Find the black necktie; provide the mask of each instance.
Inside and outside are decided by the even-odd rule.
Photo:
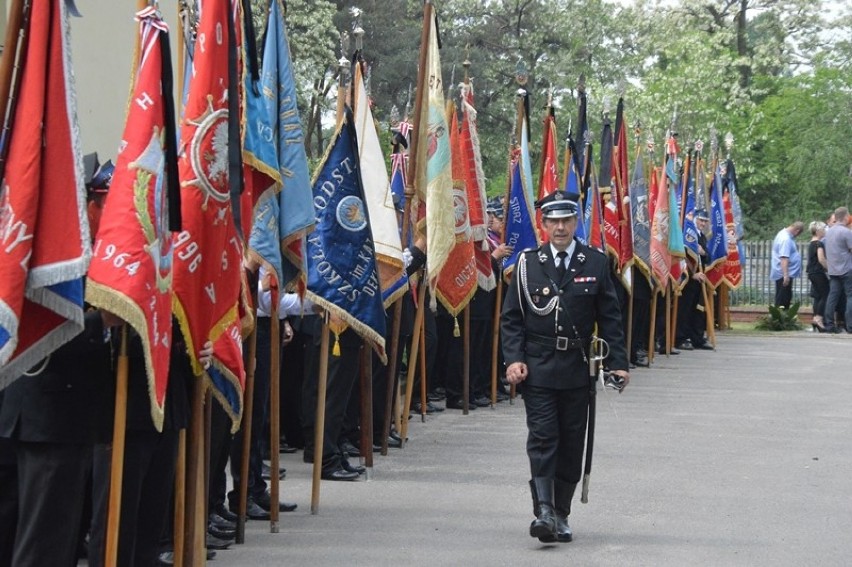
[[[560,280],[563,278],[566,272],[567,256],[567,251],[561,251],[556,254],[559,259],[559,263],[557,266],[557,273]]]

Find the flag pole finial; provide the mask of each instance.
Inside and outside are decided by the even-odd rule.
[[[730,159],[731,150],[734,144],[734,137],[732,132],[728,131],[725,136],[724,140],[726,151],[726,159]]]
[[[469,85],[470,81],[469,71],[472,64],[469,58],[470,54],[470,44],[468,43],[465,47],[465,58],[462,64],[464,71],[464,81],[465,85]]]

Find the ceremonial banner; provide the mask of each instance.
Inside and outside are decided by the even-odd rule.
[[[408,290],[408,279],[404,265],[397,213],[394,204],[384,155],[382,151],[363,78],[361,63],[356,62],[353,85],[354,91],[354,122],[358,144],[360,172],[375,250],[382,296],[386,308]]]
[[[565,177],[565,192],[570,196],[575,196],[578,204],[578,211],[582,212],[578,216],[577,227],[575,233],[575,237],[583,243],[587,243],[587,234],[585,218],[585,210],[582,192],[582,181],[580,173],[581,169],[577,160],[578,158],[574,141],[569,135],[567,142],[567,146],[565,160],[566,164]]]
[[[672,280],[675,284],[679,284],[686,270],[685,261],[685,251],[683,231],[679,222],[680,216],[677,200],[677,192],[673,183],[666,183],[665,177],[663,181],[667,186],[669,203],[668,244],[668,250],[672,264],[669,272]]]
[[[252,33],[245,33],[244,44],[244,78],[242,91],[245,121],[242,143],[242,155],[244,167],[244,181],[246,189],[256,201],[248,244],[248,257],[262,264],[273,274],[278,282],[282,281],[283,275],[280,228],[280,210],[279,195],[282,185],[282,176],[278,167],[278,140],[276,136],[278,117],[270,112],[268,99],[276,100],[278,91],[266,91],[263,87],[256,63],[251,61],[252,54]],[[277,49],[277,38],[273,32],[266,35],[266,44],[271,52]]]
[[[698,162],[698,155],[696,151],[694,157],[688,155],[684,167],[684,195],[682,198],[683,207],[682,212],[682,236],[685,253],[689,255],[694,261],[698,262],[700,254],[698,244],[698,231],[695,221],[695,211],[697,207],[696,190],[695,186],[696,182],[696,173]]]
[[[455,126],[457,122],[454,103],[449,102],[448,109],[452,153],[453,197],[455,216],[454,234],[456,242],[438,278],[435,291],[437,299],[442,303],[450,314],[454,316],[461,312],[469,302],[476,290],[477,283],[473,241],[471,237],[468,209],[468,192],[465,165],[460,145],[461,134]]]
[[[314,214],[309,170],[304,144],[304,138],[297,107],[297,97],[283,8],[281,0],[272,0],[270,8],[262,66],[261,81],[263,95],[272,124],[272,136],[277,145],[278,167],[283,184],[278,196],[280,209],[279,227],[283,256],[282,277],[279,281],[282,287],[304,276],[305,265],[304,250],[304,236],[314,229]]]
[[[486,207],[487,198],[482,163],[474,102],[473,88],[471,83],[461,83],[461,103],[462,117],[460,150],[465,170],[465,177],[467,185],[469,218],[474,247],[477,271],[477,280],[479,287],[486,291],[496,288],[496,281],[491,261],[491,253],[487,241],[488,233]]]
[[[607,254],[613,257],[617,267],[621,247],[619,221],[618,192],[615,186],[617,182],[613,177],[614,166],[613,162],[614,144],[613,131],[609,118],[605,117],[603,122],[600,158],[599,176],[597,182],[602,205],[603,229]]]
[[[660,169],[660,179],[657,183],[653,178],[657,173],[652,172],[652,193],[656,193],[656,201],[653,207],[653,216],[651,224],[650,259],[653,276],[660,287],[665,288],[670,274],[672,259],[669,247],[670,231],[669,227],[670,221],[670,201],[665,172]],[[653,185],[657,185],[655,192],[653,189]]]
[[[417,146],[415,188],[415,193],[411,207],[419,235],[425,232],[427,240],[427,272],[430,288],[434,289],[438,277],[455,243],[454,230],[455,223],[454,216],[449,130],[446,120],[437,30],[437,18],[432,11],[432,18],[423,24],[429,26],[429,42],[421,49],[427,49],[427,62],[425,70],[426,85],[418,85],[418,99],[421,107]]]
[[[174,110],[171,95],[171,61],[167,26],[152,6],[137,13],[136,18],[140,23],[140,59],[133,75],[135,79],[113,178],[105,203],[87,281],[86,298],[89,303],[115,313],[134,328],[141,340],[148,380],[152,419],[157,430],[162,430],[172,337],[172,235],[169,229],[168,188],[178,189],[174,157]],[[167,158],[166,148],[170,144],[171,161]]]
[[[736,237],[738,251],[740,262],[745,262],[745,248],[742,243],[744,235],[743,216],[737,189],[738,184],[735,167],[733,161],[728,159],[725,165],[724,179],[726,192],[729,196],[732,211],[734,227],[734,233]]]
[[[174,239],[174,294],[173,309],[181,327],[194,373],[200,376],[203,370],[197,355],[207,340],[214,343],[213,362],[207,373],[214,387],[213,392],[237,427],[242,408],[242,389],[245,375],[241,357],[234,356],[241,349],[240,334],[231,331],[239,322],[239,306],[241,301],[243,245],[237,230],[231,204],[228,150],[229,121],[238,118],[229,114],[227,96],[229,81],[227,62],[230,42],[235,41],[229,32],[233,25],[227,21],[232,15],[231,2],[205,2],[200,17],[189,91],[185,105],[181,136],[179,175],[181,183],[182,230]]]
[[[707,239],[707,252],[709,259],[708,264],[705,269],[708,279],[715,289],[722,282],[723,272],[719,267],[727,260],[728,248],[726,230],[724,206],[722,196],[722,178],[718,166],[714,174],[710,197],[710,234]]]
[[[547,115],[544,121],[542,151],[542,157],[539,181],[538,196],[538,201],[549,195],[558,189],[559,185],[556,154],[557,148],[557,144],[555,116],[553,107],[549,106]],[[536,209],[536,226],[539,230],[543,242],[547,242],[547,236],[541,228],[541,211]]]
[[[31,6],[24,50],[20,57],[18,74],[19,86],[12,131],[7,133],[8,154],[0,199],[0,233],[2,240],[0,251],[0,391],[37,363],[83,330],[83,280],[91,254],[89,228],[87,220],[82,157],[77,136],[76,109],[66,3],[46,0],[35,0]],[[3,57],[15,57],[12,52]]]
[[[725,263],[722,265],[725,283],[732,289],[736,289],[742,284],[742,267],[738,244],[736,240],[736,230],[737,230],[732,202],[731,193],[728,192],[723,195],[723,200],[727,237],[727,255]]]
[[[357,143],[351,112],[347,107],[343,121],[340,125],[314,180],[313,192],[316,215],[316,229],[307,237],[307,297],[351,327],[376,350],[382,360],[386,364],[385,345],[386,321],[369,218],[362,185]]]
[[[641,148],[638,152],[629,192],[632,226],[632,238],[633,262],[650,282],[651,278],[651,218],[649,212],[649,201]]]
[[[539,245],[534,225],[534,216],[532,204],[527,199],[528,194],[524,187],[522,179],[522,169],[520,163],[520,155],[511,163],[511,182],[505,221],[505,243],[513,248],[512,254],[503,259],[502,270],[505,278],[509,279],[517,261],[518,256],[525,250]]]
[[[629,186],[628,155],[626,124],[626,120],[624,116],[624,101],[621,97],[618,102],[615,126],[615,138],[613,150],[612,173],[614,179],[612,204],[617,211],[617,215],[619,238],[618,266],[622,282],[629,290],[631,288],[632,272],[631,268],[634,256],[633,247],[633,235]]]
[[[585,224],[587,229],[588,245],[602,252],[606,253],[606,245],[603,222],[602,202],[596,175],[593,170],[594,164],[591,145],[587,150],[587,157],[591,170],[590,177],[590,181],[587,192],[585,216]]]

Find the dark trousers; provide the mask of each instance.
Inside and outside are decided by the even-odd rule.
[[[852,332],[852,270],[843,275],[839,276],[829,276],[830,289],[825,309],[825,325],[830,328],[834,328],[834,314],[841,297],[845,297],[846,301],[845,316],[846,331]]]
[[[74,444],[17,442],[18,506],[17,529],[15,540],[13,558],[10,564],[16,566],[76,566],[77,547],[87,483],[92,471],[92,444]]]
[[[491,390],[493,328],[492,321],[488,319],[470,319],[470,326],[469,340],[470,348],[470,385],[472,398],[483,396],[490,398]]]
[[[0,565],[12,565],[12,559],[17,522],[18,510],[18,493],[17,460],[13,442],[4,438],[0,438]]]
[[[226,468],[229,460],[232,441],[231,426],[231,419],[225,411],[220,403],[213,401],[211,406],[210,459],[208,505],[211,512],[225,503],[226,491]]]
[[[783,278],[781,279],[775,280],[775,306],[789,309],[792,299],[792,280],[791,278],[787,285],[783,285]]]
[[[423,333],[425,348],[427,391],[432,393],[437,387],[446,388],[445,377],[436,372],[436,364],[438,352],[438,338],[436,320],[436,316],[426,305],[424,315],[424,333]],[[413,400],[419,400],[421,387],[420,357],[424,355],[419,346],[417,359],[413,360],[409,357],[407,364],[416,364],[412,393]],[[412,337],[408,337],[404,348],[410,352]]]
[[[437,335],[437,346],[435,370],[435,375],[443,378],[448,400],[461,399],[463,395],[464,357],[463,348],[464,324],[462,314],[458,316],[459,336],[454,336],[455,323],[456,319],[439,306],[438,314],[435,318]]]
[[[174,486],[178,439],[178,431],[168,430],[163,432],[130,430],[126,433],[117,564],[123,567],[147,567],[156,564],[160,546],[160,538],[169,515],[172,490]],[[100,444],[95,446],[93,483],[94,487],[93,519],[89,549],[89,566],[94,567],[104,566],[105,544],[112,450],[111,445]]]
[[[678,323],[676,335],[676,343],[689,339],[694,346],[703,345],[705,341],[704,336],[706,329],[706,317],[703,308],[703,300],[702,283],[691,278],[684,287],[678,306]]]
[[[259,497],[266,492],[267,486],[262,476],[262,461],[264,442],[264,425],[269,414],[270,384],[270,361],[271,319],[267,317],[258,317],[256,326],[257,340],[251,424],[251,434],[249,459],[248,492],[249,497]],[[244,434],[243,426],[233,437],[230,453],[231,471],[234,489],[227,495],[231,504],[236,505],[239,493],[238,487],[241,480],[241,468]]]
[[[528,432],[527,450],[532,478],[541,477],[572,483],[578,483],[582,474],[584,448],[590,390],[589,386],[566,390],[558,390],[536,387],[523,384],[523,398],[526,411]]]
[[[647,353],[649,346],[651,294],[651,289],[647,279],[638,269],[634,269],[634,275],[633,292],[631,300],[633,303],[633,309],[632,330],[630,350],[631,359],[635,358],[638,351],[643,351]]]

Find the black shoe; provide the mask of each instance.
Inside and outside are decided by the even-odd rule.
[[[264,462],[262,464],[262,478],[265,480],[271,480],[271,467]],[[286,469],[279,466],[279,480],[283,480],[286,476]]]
[[[631,359],[631,363],[638,367],[649,367],[649,360],[647,354],[642,355],[638,353]]]
[[[501,402],[505,401],[510,399],[510,395],[500,389],[498,389],[496,398],[498,403]]]
[[[704,350],[715,350],[713,346],[706,342],[701,344],[695,345],[694,346],[695,349]]]
[[[296,447],[289,445],[286,441],[282,441],[279,446],[279,453],[285,454],[289,454],[294,453],[298,450]]]
[[[250,496],[247,502],[246,513],[246,517],[251,520],[269,520],[270,518],[269,512],[260,507]],[[231,506],[232,511],[239,512],[235,501]]]
[[[234,542],[234,540],[230,539],[227,540],[214,537],[208,534],[205,540],[205,546],[207,549],[220,550],[224,550],[229,548]]]
[[[340,445],[340,450],[345,453],[351,457],[361,457],[360,452],[358,448],[353,443],[348,440],[344,440]]]
[[[485,396],[478,396],[471,400],[470,399],[470,403],[478,407],[489,407],[491,404],[491,399]]]
[[[159,553],[157,560],[158,562],[158,566],[162,567],[166,567],[174,565],[174,555],[173,551],[167,551]]]
[[[215,525],[218,529],[232,530],[236,529],[236,521],[231,521],[226,519],[219,514],[215,512],[211,512],[208,517],[208,523]]]
[[[216,526],[212,522],[208,522],[207,531],[208,535],[219,540],[224,540],[226,541],[235,539],[236,535],[236,529],[229,529]]]
[[[308,463],[313,463],[314,460],[313,451],[312,449],[305,448],[303,454],[303,462]]]
[[[226,508],[224,504],[220,504],[215,508],[214,512],[220,517],[227,521],[232,522],[235,526],[238,519],[238,515],[234,513]]]
[[[353,481],[359,478],[360,475],[358,473],[346,471],[342,467],[337,469],[327,470],[323,470],[320,477],[324,480],[339,481]]]
[[[268,490],[260,495],[252,498],[257,505],[265,511],[269,512],[271,506],[270,495]],[[294,511],[297,507],[296,503],[287,502],[279,502],[279,512],[289,512]]]
[[[460,398],[452,400],[448,399],[446,405],[447,409],[456,409],[460,410],[464,409],[463,406],[463,400]],[[477,409],[476,405],[469,401],[468,408],[471,411]]]
[[[694,350],[694,348],[690,340],[688,339],[687,339],[677,343],[676,348],[687,351]]]
[[[672,355],[679,355],[680,351],[673,348],[669,354]],[[666,354],[665,350],[662,346],[658,351],[658,353],[664,355]]]
[[[447,397],[445,395],[440,393],[434,392],[430,392],[427,396],[427,400],[433,402],[439,401],[443,401]]]
[[[397,449],[402,447],[402,442],[398,436],[389,435],[388,440],[388,447]],[[373,452],[380,452],[382,449],[382,444],[381,440],[377,439],[373,441]]]
[[[431,401],[427,401],[426,406],[426,414],[431,414],[444,411],[444,408],[439,406],[434,405]],[[417,401],[412,403],[411,413],[422,413],[421,408],[421,402]]]
[[[353,472],[360,475],[366,473],[366,468],[359,464],[355,465],[351,464],[349,460],[345,458],[341,460],[341,465],[344,470],[349,472]]]

